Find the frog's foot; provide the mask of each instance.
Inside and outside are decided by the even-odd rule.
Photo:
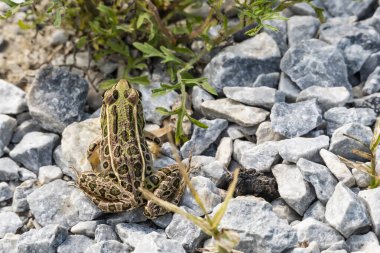
[[[149,177],[148,180],[151,182],[155,182],[155,179],[157,179],[158,186],[152,191],[155,196],[161,199],[169,202],[173,204],[178,205],[185,189],[186,185],[183,179],[179,170],[178,165],[173,165],[166,168],[161,169]],[[149,199],[146,205],[144,211],[145,216],[152,219],[165,214],[168,212],[165,208],[154,203]]]
[[[80,174],[77,182],[79,186],[92,201],[104,212],[111,212],[111,213],[134,209],[135,207],[139,206],[132,192],[127,191],[126,189],[117,184],[110,178],[101,177],[97,174],[92,172],[85,172]]]

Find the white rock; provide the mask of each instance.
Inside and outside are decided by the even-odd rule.
[[[309,183],[305,182],[301,173],[297,167],[292,165],[279,164],[272,168],[272,172],[276,179],[278,185],[278,189],[281,197],[285,200],[287,204],[295,210],[298,214],[303,215],[306,210],[309,206],[314,200],[316,196],[312,188]]]
[[[344,163],[340,161],[340,160],[336,155],[331,152],[330,152],[325,149],[321,149],[319,153],[327,167],[335,176],[339,181],[343,182],[346,186],[350,187],[354,185],[355,183],[355,179],[353,175],[352,175],[350,171]]]
[[[62,178],[63,174],[60,168],[56,166],[50,165],[52,166],[46,166],[40,167],[38,176],[38,180],[41,184],[45,184],[50,182],[56,179]]]

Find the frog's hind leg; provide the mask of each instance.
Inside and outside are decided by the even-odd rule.
[[[112,213],[119,212],[132,209],[138,206],[138,204],[133,194],[117,184],[115,184],[111,178],[101,177],[97,174],[92,172],[85,172],[79,175],[78,181],[78,185],[91,200],[104,212],[108,212]]]
[[[178,205],[181,198],[186,187],[186,185],[183,179],[179,170],[178,165],[173,165],[167,168],[163,168],[153,174],[147,178],[146,188],[151,188],[154,195],[159,198],[163,200],[167,201],[173,204]],[[145,216],[151,219],[162,215],[168,212],[165,208],[158,205],[149,200],[147,201],[144,212]],[[157,183],[155,187],[149,187],[153,183]]]

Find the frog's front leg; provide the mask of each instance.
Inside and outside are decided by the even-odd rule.
[[[134,209],[139,205],[136,200],[132,192],[127,191],[127,190],[114,182],[112,178],[106,177],[100,177],[99,174],[91,172],[85,172],[80,174],[78,180],[78,185],[84,192],[103,212],[107,212],[111,213]]]
[[[148,177],[146,179],[146,183],[145,187],[149,190],[151,190],[155,196],[161,199],[169,202],[173,204],[178,205],[181,198],[186,187],[186,185],[182,177],[178,167],[180,165],[172,165],[168,167],[160,169]],[[153,218],[163,215],[168,212],[165,208],[158,205],[149,200],[146,205],[144,211],[145,216],[152,219]]]
[[[99,149],[100,151],[100,146],[101,138],[99,137],[93,141],[89,146],[87,150],[87,160],[90,162],[92,170],[95,172],[99,172],[98,165],[99,167],[100,161],[100,154]]]

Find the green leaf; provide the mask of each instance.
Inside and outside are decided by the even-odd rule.
[[[112,50],[126,57],[129,57],[129,49],[127,45],[113,39],[108,39],[106,43]]]
[[[30,24],[25,23],[23,20],[18,20],[18,26],[23,30],[27,30],[32,28],[34,27]]]
[[[144,57],[148,58],[151,57],[158,57],[165,58],[164,54],[159,51],[149,44],[148,43],[144,43],[134,42],[133,45],[135,47],[139,50],[144,53]]]
[[[187,116],[190,121],[194,124],[201,128],[207,128],[209,127],[205,124],[195,119],[188,115],[189,116]]]
[[[55,18],[54,21],[54,26],[56,27],[60,27],[61,25],[62,20],[62,16],[65,10],[64,7],[61,7],[57,9],[56,12]]]
[[[179,113],[176,111],[170,111],[167,109],[163,107],[156,107],[156,111],[163,115],[174,115]]]
[[[150,83],[149,77],[145,75],[141,76],[126,76],[125,78],[128,82],[132,84],[145,85],[149,85]]]
[[[170,62],[175,62],[180,64],[184,62],[178,58],[174,55],[172,51],[167,48],[163,46],[160,46],[160,50],[164,53],[164,57],[165,56],[163,61],[161,62],[165,63]]]
[[[117,79],[110,79],[106,80],[100,83],[99,86],[101,89],[106,90],[110,89],[113,85],[117,83]]]
[[[88,41],[87,42],[87,37],[85,36],[81,36],[83,37],[80,37],[76,44],[77,48],[81,49],[82,48],[86,45]]]

